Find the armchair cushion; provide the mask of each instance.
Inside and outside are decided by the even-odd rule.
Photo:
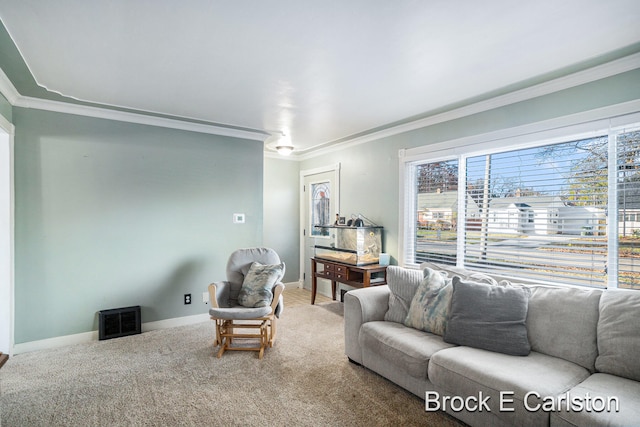
[[[285,267],[284,263],[269,265],[264,265],[257,262],[253,262],[244,278],[244,280],[238,296],[238,303],[243,306],[252,308],[270,306],[273,299],[273,288],[276,284],[284,275],[284,271]]]
[[[210,308],[209,313],[212,317],[220,319],[241,320],[247,320],[259,318],[267,316],[271,313],[271,309],[269,306],[253,308],[240,307],[236,306],[237,307],[217,308]]]

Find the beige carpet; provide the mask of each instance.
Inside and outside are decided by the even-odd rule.
[[[286,308],[279,323],[279,334],[275,347],[267,350],[263,360],[258,360],[255,352],[229,352],[220,359],[215,358],[212,342],[214,331],[213,322],[155,331],[133,336],[17,355],[9,360],[0,372],[0,418],[2,426],[171,426],[178,425],[201,426],[409,426],[413,425],[456,426],[461,424],[445,414],[425,412],[423,401],[374,373],[349,362],[344,354],[342,304],[333,302],[313,306],[303,305]]]

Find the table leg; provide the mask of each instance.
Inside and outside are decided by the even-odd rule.
[[[316,296],[317,288],[317,284],[316,271],[317,269],[315,260],[311,259],[311,281],[312,287],[311,300],[311,304],[314,305]]]
[[[331,282],[332,294],[332,298],[334,302],[336,299],[336,282],[337,281],[333,280]]]
[[[363,272],[363,287],[369,287],[371,282],[371,272],[367,270]]]

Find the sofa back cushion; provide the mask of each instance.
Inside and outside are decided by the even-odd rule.
[[[457,276],[462,279],[493,285],[497,285],[497,281],[490,276],[482,273],[468,270],[457,267],[426,262],[419,265],[423,274],[423,279],[413,295],[404,324],[410,327],[443,336],[448,319],[452,292],[452,279]]]
[[[529,340],[532,350],[573,362],[593,372],[597,351],[597,338],[598,308],[602,291],[563,287],[530,286],[531,292],[527,317],[527,327]]]
[[[479,272],[459,267],[447,265],[428,262],[424,262],[420,264],[420,270],[430,269],[438,271],[445,274],[450,279],[456,276],[460,277],[463,280],[488,284],[493,285],[497,285],[498,281],[494,276]]]
[[[404,322],[406,326],[443,336],[448,318],[452,292],[452,279],[447,277],[447,273],[429,268],[425,267],[423,271],[424,277],[413,298],[406,318]]]
[[[598,353],[595,366],[598,371],[640,381],[640,292],[620,289],[610,289],[603,292],[600,302],[600,315],[597,327]]]
[[[397,266],[389,266],[387,269],[387,282],[390,290],[389,299],[389,308],[383,320],[400,323],[404,322],[408,312],[412,300],[423,278],[423,274],[422,270],[410,269]]]
[[[527,315],[529,291],[522,287],[498,286],[475,282],[465,281],[457,276],[452,279],[453,288],[450,311],[450,315],[443,338],[445,342],[513,355],[524,356],[528,355],[530,351],[530,345],[527,338],[527,331],[525,323]]]

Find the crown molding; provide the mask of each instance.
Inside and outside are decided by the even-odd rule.
[[[640,52],[598,66],[503,95],[423,118],[334,143],[320,144],[292,154],[285,159],[289,160],[302,161],[347,148],[418,129],[476,114],[553,93],[640,68]],[[134,113],[22,96],[0,68],[0,92],[14,106],[38,109],[97,118],[210,134],[263,141],[269,136],[264,131],[236,129],[213,125],[190,122],[185,120],[158,117],[141,113]],[[285,158],[269,151],[265,148],[265,157],[284,159]]]
[[[268,135],[260,131],[241,130],[212,125],[189,122],[178,119],[174,119],[158,117],[137,113],[126,112],[113,110],[97,107],[80,105],[56,101],[20,96],[13,105],[19,107],[37,109],[103,119],[181,130],[246,139],[264,141]]]
[[[569,134],[579,138],[586,138],[599,135],[611,128],[615,128],[627,123],[636,123],[640,118],[640,100],[633,100],[617,104],[523,125],[497,130],[482,134],[467,136],[451,140],[413,148],[399,150],[398,155],[404,162],[408,162],[422,159],[424,155],[451,155],[468,154],[478,150],[472,147],[493,142],[498,144],[502,141],[509,140],[509,148],[517,148],[517,140],[533,137],[537,142],[544,141],[550,138],[547,134],[553,134],[560,130],[563,137]],[[486,146],[482,152],[487,153]]]
[[[216,135],[253,140],[264,141],[269,135],[262,131],[242,130],[213,125],[190,122],[184,120],[152,116],[141,113],[134,113],[114,110],[103,108],[23,96],[19,93],[4,72],[0,68],[0,92],[9,102],[12,106],[37,109],[89,117],[146,125]]]
[[[339,150],[422,128],[476,114],[560,91],[640,68],[640,52],[598,66],[503,95],[431,116],[395,126],[350,139],[328,146],[324,144],[309,148],[296,156],[300,160],[309,159]]]

